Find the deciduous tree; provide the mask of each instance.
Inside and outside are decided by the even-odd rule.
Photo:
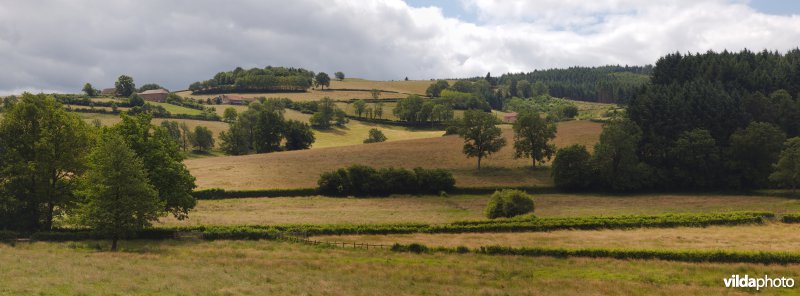
[[[475,110],[469,110],[464,113],[464,116],[459,124],[459,134],[464,140],[463,153],[468,157],[476,157],[478,171],[481,167],[481,160],[485,157],[490,155],[498,151],[506,145],[506,140],[503,138],[501,129],[496,126],[497,120],[493,114]]]

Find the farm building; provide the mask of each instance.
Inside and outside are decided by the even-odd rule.
[[[114,96],[116,92],[116,89],[114,88],[105,88],[101,90],[101,95]]]
[[[224,94],[220,96],[219,95],[220,102],[223,104],[240,105],[247,105],[249,104],[249,100],[248,100],[242,96],[238,95],[230,95]],[[217,99],[216,97],[215,100]]]
[[[516,121],[518,114],[519,113],[513,112],[506,114],[503,117],[503,121],[507,123],[512,123]]]
[[[161,89],[158,89],[154,90],[150,90],[139,93],[139,94],[144,100],[148,101],[157,102],[161,102],[161,103],[165,102],[167,97],[169,93],[167,90]]]

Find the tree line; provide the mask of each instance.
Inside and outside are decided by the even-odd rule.
[[[6,107],[0,126],[0,229],[28,232],[47,231],[57,227],[62,218],[72,218],[77,225],[88,227],[113,239],[115,248],[118,239],[146,226],[159,217],[169,213],[179,219],[184,219],[197,202],[190,194],[195,187],[194,179],[182,163],[184,157],[165,129],[151,124],[151,116],[144,114],[133,116],[122,114],[122,121],[111,127],[96,128],[85,123],[76,114],[68,112],[53,96],[24,93],[13,105]]]
[[[565,188],[597,188],[618,191],[628,191],[646,189],[754,189],[774,186],[797,187],[800,162],[795,158],[800,127],[800,95],[793,95],[800,87],[800,52],[796,49],[784,54],[766,51],[755,53],[745,50],[737,53],[723,52],[709,52],[701,54],[671,54],[659,59],[654,68],[652,80],[630,100],[626,117],[615,119],[605,127],[591,157],[584,147],[572,147],[557,154],[553,169],[556,184],[563,183]],[[576,183],[564,181],[574,179],[566,176],[581,176]],[[562,168],[582,168],[565,173]],[[582,176],[584,168],[589,174]]]
[[[572,67],[564,69],[557,69],[537,70],[526,73],[507,73],[494,80],[489,79],[505,91],[508,97],[525,97],[526,86],[540,83],[547,86],[547,93],[551,96],[575,100],[608,103],[626,103],[638,93],[640,88],[649,81],[649,76],[653,71],[653,66],[613,66],[591,67]]]
[[[192,83],[188,88],[195,94],[204,94],[234,92],[262,92],[285,91],[305,91],[314,83],[315,73],[311,71],[301,68],[292,68],[268,66],[264,68],[253,68],[246,70],[240,67],[238,67],[231,71],[217,73],[214,77],[208,80],[200,81]]]
[[[235,155],[240,155],[252,153],[266,153],[284,150],[290,150],[309,149],[316,139],[309,124],[295,120],[285,120],[284,115],[285,101],[278,99],[260,99],[249,104],[247,110],[238,114],[234,109],[229,109],[224,113],[226,120],[230,123],[229,130],[220,133],[221,148],[226,154]]]

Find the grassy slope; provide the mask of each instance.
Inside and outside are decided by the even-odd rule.
[[[342,81],[332,80],[330,89],[321,90],[319,89],[310,89],[306,92],[300,93],[251,93],[237,94],[249,98],[265,97],[288,98],[297,101],[303,101],[318,100],[324,97],[329,97],[335,100],[364,99],[371,99],[372,97],[370,90],[375,89],[386,91],[381,93],[380,99],[390,99],[403,98],[411,94],[415,94],[424,95],[427,88],[432,82],[427,80],[403,81],[377,81],[349,78]],[[217,95],[193,95],[188,91],[177,92],[178,95],[195,99],[203,99],[215,97]]]
[[[445,168],[453,170],[457,180],[457,185],[465,186],[514,185],[549,185],[551,181],[547,170],[530,171],[530,159],[513,159],[513,147],[509,145],[483,162],[484,169],[478,173],[475,169],[476,160],[466,158],[462,153],[463,140],[456,136],[434,138],[307,150],[254,155],[187,160],[186,164],[197,178],[199,188],[252,189],[314,187],[320,173],[352,164],[363,164],[378,167],[407,167]],[[560,122],[558,136],[553,142],[560,147],[576,143],[590,146],[598,140],[601,124],[586,121]],[[505,124],[502,128],[509,143],[513,143],[511,127]]]
[[[487,195],[459,195],[446,198],[435,196],[401,196],[385,198],[372,198],[366,199],[315,197],[289,198],[260,198],[213,200],[201,200],[188,220],[180,221],[170,218],[163,218],[165,225],[230,225],[253,224],[324,224],[349,223],[358,224],[381,223],[447,223],[456,221],[485,219],[483,212],[488,200]],[[766,196],[696,195],[649,195],[615,196],[594,194],[588,195],[548,194],[536,194],[535,198],[536,206],[535,214],[540,217],[569,217],[640,214],[686,213],[762,210],[782,214],[800,211],[800,200]]]
[[[725,289],[721,280],[733,272],[754,275],[792,276],[800,266],[741,264],[697,264],[657,261],[499,256],[444,254],[421,255],[375,250],[331,249],[293,244],[261,241],[229,241],[207,242],[177,241],[130,241],[122,243],[123,253],[95,252],[93,242],[19,244],[15,247],[0,244],[0,260],[7,268],[0,269],[0,294],[61,294],[66,295],[159,294],[350,295],[374,295],[380,291],[416,295],[425,294],[474,295],[540,294],[547,295],[603,295],[607,294],[658,295],[692,294],[705,295],[745,293],[741,290]],[[766,289],[761,292],[777,294],[788,290]],[[101,242],[99,247],[108,248],[107,242]]]
[[[361,144],[368,134],[368,130],[372,128],[377,128],[383,131],[390,141],[440,137],[443,133],[442,131],[418,130],[394,126],[365,123],[358,121],[352,121],[344,128],[336,128],[329,130],[315,130],[316,141],[311,149]],[[197,126],[206,126],[212,131],[215,137],[217,146],[220,143],[218,138],[221,131],[228,131],[228,124],[223,122],[215,121],[206,121],[182,119],[161,119],[157,118],[152,120],[157,125],[166,120],[172,120],[182,123],[186,123],[192,130]],[[103,125],[112,125],[120,121],[119,116],[108,114],[84,113],[78,113],[86,122],[90,123],[95,119],[99,119]],[[289,119],[293,119],[307,122],[310,116],[293,110],[286,110],[285,118]],[[221,114],[227,106],[216,106],[217,112]],[[243,111],[247,108],[243,106],[236,106],[238,111]]]

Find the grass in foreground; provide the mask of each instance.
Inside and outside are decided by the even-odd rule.
[[[365,199],[324,197],[252,198],[217,200],[201,200],[188,220],[180,221],[169,218],[162,219],[165,226],[192,225],[292,224],[373,224],[396,223],[425,223],[436,224],[467,220],[485,219],[484,209],[488,200],[488,195],[456,195],[445,198],[437,196],[396,196],[386,198],[369,198]],[[782,214],[800,211],[800,200],[766,196],[709,195],[640,195],[622,196],[598,195],[538,194],[534,196],[536,204],[535,214],[540,217],[568,217],[614,215],[647,215],[669,213],[688,213],[746,211],[768,211]]]
[[[106,248],[106,242],[52,243],[19,244],[15,247],[0,244],[0,261],[5,265],[0,271],[0,294],[91,294],[96,295],[119,294],[220,294],[293,295],[301,294],[350,295],[374,295],[388,292],[410,295],[428,294],[447,295],[511,295],[528,294],[555,295],[604,295],[611,294],[654,295],[697,294],[707,295],[747,293],[743,290],[724,288],[722,279],[733,273],[756,275],[794,276],[799,265],[785,265],[689,263],[659,261],[503,256],[492,256],[473,254],[412,254],[375,250],[333,249],[267,241],[227,241],[205,242],[169,241],[127,241],[122,243],[123,253],[97,252],[95,247]],[[767,289],[761,291],[767,294],[780,294],[795,290]]]

